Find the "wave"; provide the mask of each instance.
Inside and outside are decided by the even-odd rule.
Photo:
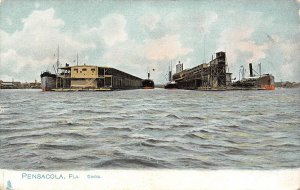
[[[117,131],[121,132],[119,131],[127,132],[131,132],[132,130],[132,129],[125,127],[119,127],[121,128],[115,127],[107,127],[102,129],[105,131]]]
[[[42,137],[42,135],[38,134],[27,134],[29,135],[23,134],[25,135],[18,135],[5,138],[7,140],[12,140],[24,138],[31,138]]]
[[[144,168],[142,167],[149,168],[165,168],[167,167],[165,163],[157,160],[151,159],[152,160],[137,158],[123,158],[118,159],[112,159],[104,161],[99,163],[94,166],[96,168]]]
[[[58,157],[49,156],[44,159],[52,161],[59,163],[64,163],[75,162],[74,159],[71,158],[71,159],[62,158]]]
[[[180,119],[180,117],[174,114],[169,114],[165,117],[175,119]]]
[[[201,136],[201,134],[189,133],[190,134],[185,134],[184,137],[193,138],[206,139],[205,137]]]
[[[84,146],[70,145],[63,145],[47,144],[41,144],[37,147],[40,149],[49,150],[54,150],[58,149],[63,150],[78,150],[88,148]]]
[[[189,117],[185,117],[185,119],[192,120],[205,120],[205,118],[197,116],[191,116]]]
[[[110,114],[113,112],[104,111],[90,110],[72,110],[73,113],[77,113],[82,114],[86,113],[101,114]]]
[[[179,124],[175,125],[172,125],[171,129],[172,128],[184,128],[195,127],[193,125],[185,124]]]

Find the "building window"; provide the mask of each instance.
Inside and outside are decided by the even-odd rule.
[[[82,71],[87,71],[87,69],[85,68],[83,68]]]

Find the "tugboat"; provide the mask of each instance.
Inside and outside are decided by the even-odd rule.
[[[150,79],[150,72],[148,72],[148,79],[146,79],[142,80],[142,85],[143,89],[154,89],[154,81]]]

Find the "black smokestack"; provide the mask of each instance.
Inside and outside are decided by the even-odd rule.
[[[252,63],[249,63],[250,77],[254,77],[253,76]]]

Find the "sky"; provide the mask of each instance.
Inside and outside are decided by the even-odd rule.
[[[149,70],[151,71],[151,78],[157,83],[162,84],[166,83],[170,64],[172,64],[174,73],[176,62],[181,61],[184,65],[184,69],[193,67],[211,60],[217,51],[226,51],[229,72],[233,72],[233,78],[238,78],[241,65],[248,69],[248,63],[253,63],[253,67],[256,71],[260,62],[264,73],[272,73],[275,77],[275,81],[291,81],[300,82],[300,0],[221,0],[164,0],[160,1],[148,0],[48,0],[41,1],[29,0],[0,0],[0,80],[29,82],[40,79],[41,72],[47,70],[52,71],[57,58],[57,50],[58,44],[60,51],[60,63],[74,65],[77,52],[79,56],[79,64],[113,67],[145,79]]]

